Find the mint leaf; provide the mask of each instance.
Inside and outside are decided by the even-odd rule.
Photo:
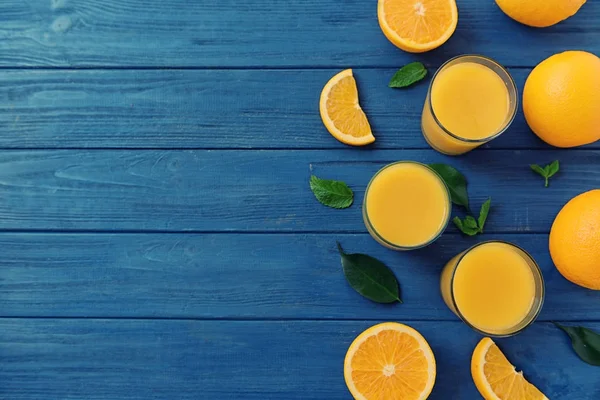
[[[549,178],[555,175],[559,170],[559,162],[558,160],[554,160],[548,167],[549,167],[548,179]]]
[[[402,88],[407,87],[423,79],[427,74],[427,70],[423,64],[419,62],[414,62],[404,66],[397,71],[392,78],[389,83],[389,88]]]
[[[472,216],[470,211],[467,190],[467,183],[466,179],[461,173],[451,166],[443,164],[430,164],[429,167],[439,174],[448,188],[453,203],[465,207],[469,214],[463,219],[456,217],[452,220],[460,231],[469,236],[473,236],[479,233],[483,233],[484,226],[491,207],[491,198],[488,199],[482,206],[479,216],[477,220]]]
[[[313,175],[310,177],[310,186],[313,193],[319,202],[326,206],[338,209],[342,209],[350,207],[352,204],[354,195],[352,191],[344,182],[332,180],[321,179]]]
[[[339,242],[337,244],[345,277],[352,288],[363,296],[375,302],[384,303],[402,302],[400,297],[398,281],[392,271],[384,264],[380,261],[374,258],[364,254],[346,254]]]
[[[445,183],[449,190],[451,197],[453,203],[464,207],[469,211],[469,204],[467,190],[467,182],[465,177],[456,169],[446,164],[429,164],[429,167],[439,174]]]
[[[540,175],[544,177],[547,175],[546,171],[540,166],[536,164],[531,164],[530,167],[531,169]]]
[[[479,232],[483,234],[483,229],[488,216],[491,205],[491,197],[482,205],[479,216],[478,221]]]
[[[542,176],[545,180],[545,187],[549,187],[549,179],[556,174],[559,170],[559,161],[555,160],[550,164],[542,168],[542,167],[536,164],[531,164],[530,167],[532,170]]]
[[[459,217],[454,217],[453,222],[461,232],[469,236],[473,236],[479,233],[478,227],[476,222],[474,218],[468,215],[463,222]]]
[[[483,233],[483,229],[489,213],[491,205],[491,198],[487,198],[489,199],[482,205],[479,216],[477,221],[472,215],[468,215],[462,220],[458,217],[454,217],[453,221],[460,231],[469,236],[473,236],[479,233]]]
[[[477,229],[478,227],[477,222],[473,216],[469,215],[468,216],[467,215],[463,221],[463,225],[467,228],[470,229]]]
[[[459,230],[463,231],[465,228],[461,219],[457,216],[455,216],[452,220],[455,225],[456,225]]]

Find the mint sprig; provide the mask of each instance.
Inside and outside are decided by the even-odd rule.
[[[469,202],[467,190],[467,180],[457,169],[445,164],[430,164],[429,167],[433,169],[442,178],[449,190],[452,202],[457,205],[464,207],[467,212],[467,216],[462,219],[457,216],[452,220],[459,230],[468,236],[472,236],[483,233],[484,227],[491,208],[491,197],[482,205],[478,219],[473,216],[469,206]]]
[[[560,161],[556,160],[551,163],[542,168],[542,167],[536,164],[531,164],[530,167],[532,170],[542,176],[545,180],[545,187],[549,187],[549,179],[556,174],[559,170],[559,162]]]
[[[353,192],[347,185],[347,184],[341,181],[329,180],[321,179],[313,175],[310,177],[310,187],[313,193],[319,202],[324,205],[332,208],[341,209],[347,208],[352,205],[354,196]]]
[[[407,87],[425,78],[427,74],[427,70],[424,65],[420,62],[414,62],[404,66],[397,71],[392,78],[389,83],[389,88],[402,88]]]
[[[467,215],[462,221],[458,216],[454,217],[453,221],[456,226],[465,234],[470,236],[474,236],[482,233],[490,210],[491,204],[491,196],[482,206],[477,221],[473,216]]]

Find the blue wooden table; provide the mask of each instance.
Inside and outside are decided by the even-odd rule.
[[[389,79],[397,67],[419,59],[432,71],[451,56],[480,52],[509,67],[521,90],[531,67],[559,50],[580,49],[600,54],[600,0],[590,0],[575,17],[547,30],[530,29],[507,18],[491,0],[459,0],[459,24],[455,35],[441,48],[423,55],[405,54],[387,41],[378,27],[375,0],[143,0],[1,0],[0,7],[0,396],[1,400],[126,399],[349,399],[341,368],[346,349],[358,332],[380,321],[401,321],[418,329],[430,342],[438,361],[438,377],[431,400],[480,399],[469,374],[470,355],[480,338],[444,306],[438,291],[440,269],[449,258],[480,240],[508,239],[530,251],[542,267],[548,290],[540,320],[519,336],[497,341],[510,359],[553,400],[600,399],[600,371],[579,360],[563,335],[549,321],[576,323],[600,330],[600,294],[570,284],[554,269],[547,246],[549,228],[558,210],[574,195],[600,186],[600,142],[579,149],[561,150],[547,147],[530,132],[521,113],[505,135],[464,157],[450,158],[430,150],[420,132],[420,119],[427,83],[403,91],[386,88]],[[451,226],[436,244],[418,252],[398,253],[383,249],[366,232],[359,212],[365,187],[372,174],[384,164],[401,159],[450,163],[467,176],[475,209],[490,195],[494,204],[483,236],[467,239]],[[378,141],[368,149],[349,148],[333,139],[322,126],[318,111],[319,90],[334,73],[353,67],[363,105]],[[340,241],[348,251],[375,255],[393,269],[401,283],[404,305],[382,306],[363,299],[346,284],[334,242]],[[309,174],[347,181],[358,198],[353,208],[337,211],[319,205],[308,188]],[[547,190],[527,165],[557,160],[562,168]]]

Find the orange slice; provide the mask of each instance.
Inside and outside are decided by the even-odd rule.
[[[320,113],[324,124],[328,131],[339,141],[346,144],[356,146],[361,146],[369,144],[375,141],[375,137],[372,134],[370,125],[365,114],[361,108],[358,101],[358,92],[355,79],[350,68],[339,73],[329,80],[322,91],[320,99]]]
[[[458,13],[455,0],[378,0],[378,17],[380,26],[384,34],[394,45],[407,52],[419,53],[431,50],[440,46],[448,40],[455,31],[458,20]]]
[[[354,398],[358,400],[369,400],[373,399],[384,400],[423,400],[428,398],[434,386],[436,374],[436,365],[433,353],[425,339],[415,329],[399,323],[388,322],[371,327],[358,336],[350,346],[347,352],[344,365],[344,375],[347,386]]]
[[[482,396],[487,400],[549,400],[546,396],[534,386],[524,379],[522,372],[516,372],[515,368],[507,359],[493,341],[489,338],[484,338],[479,343],[474,351],[471,364],[471,372],[476,386]]]

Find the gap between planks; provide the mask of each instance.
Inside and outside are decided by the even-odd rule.
[[[130,235],[180,235],[184,234],[205,235],[369,235],[369,233],[363,230],[318,231],[286,230],[288,231],[265,230],[162,230],[109,230],[79,229],[80,230],[67,229],[0,229],[0,234],[51,234],[74,235],[78,234],[83,235],[113,235],[117,234]],[[548,235],[549,231],[490,231],[485,234],[527,235]],[[461,234],[457,232],[448,232],[443,235],[460,236]]]
[[[314,70],[338,70],[346,68],[338,65],[332,65],[296,66],[292,65],[288,66],[133,66],[93,66],[88,66],[0,66],[0,70],[25,70],[48,71],[73,71],[82,70],[91,71],[95,70],[102,71],[106,70],[110,71],[129,70],[129,71],[166,70],[171,71],[200,70],[229,70],[238,71],[251,70],[274,71]],[[366,70],[370,69],[381,70],[389,70],[395,68],[389,66],[367,65],[368,66],[350,67],[355,70]],[[522,65],[503,65],[503,67],[510,69],[533,69],[535,65],[526,66]],[[429,69],[437,69],[441,65],[425,65]],[[398,64],[398,68],[402,66]]]
[[[337,151],[344,150],[353,151],[353,148],[341,148],[335,144],[330,147],[209,147],[111,147],[54,147],[50,148],[46,147],[0,147],[0,151],[29,151],[33,152],[38,151],[173,151],[204,151],[208,150],[213,151]],[[562,150],[559,148],[550,147],[544,148],[536,148],[501,147],[497,148],[481,148],[476,150],[479,152],[508,151],[532,151],[541,152]],[[378,150],[422,151],[433,150],[430,146],[415,147],[398,147],[390,146],[377,149]],[[580,151],[593,151],[599,149],[582,146],[584,147],[569,148],[569,152]]]
[[[6,316],[0,315],[0,320],[19,320],[23,319],[32,320],[119,320],[162,321],[195,321],[236,322],[323,322],[328,322],[332,323],[341,322],[370,322],[385,321],[380,318],[301,318],[279,317],[268,317],[264,318],[254,317],[163,317],[159,316],[155,317],[145,316],[43,316]],[[575,324],[596,323],[600,320],[588,319],[576,319],[572,320],[558,319],[541,319],[539,318],[534,321],[535,325],[540,323],[549,324],[555,322],[564,322],[570,324]],[[456,319],[430,319],[408,318],[397,318],[398,321],[415,323],[428,322],[441,322],[448,323],[463,324],[463,321]]]

